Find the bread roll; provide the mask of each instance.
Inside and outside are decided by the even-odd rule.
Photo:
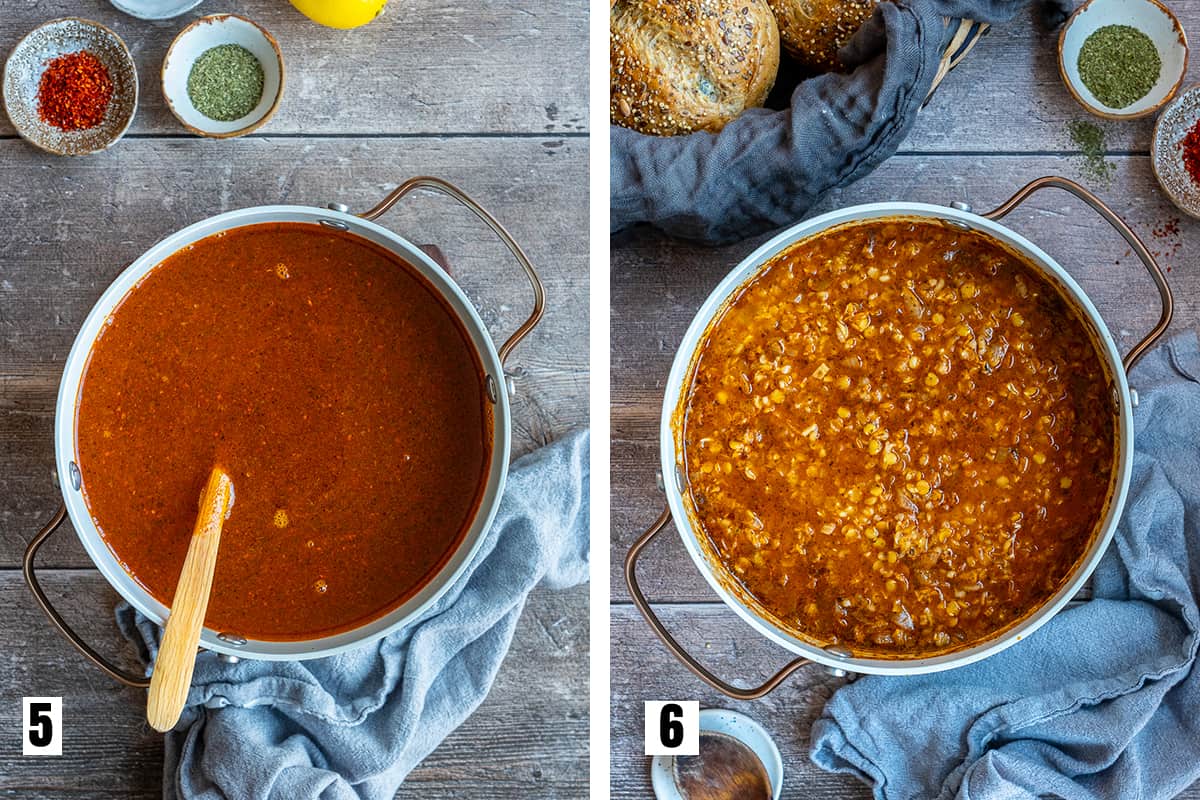
[[[836,53],[871,16],[880,0],[767,0],[777,18],[782,44],[788,55],[808,69],[819,72],[831,71],[840,68]]]
[[[776,20],[765,0],[614,0],[610,10],[611,42],[610,61],[611,81],[610,112],[612,122],[651,135],[678,135],[700,130],[717,131],[748,108],[762,105],[775,81],[779,65],[780,47]]]

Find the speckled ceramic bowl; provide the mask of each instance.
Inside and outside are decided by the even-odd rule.
[[[1061,30],[1058,48],[1060,74],[1068,90],[1078,103],[1091,113],[1107,119],[1120,120],[1137,118],[1153,113],[1173,97],[1181,84],[1187,69],[1188,47],[1186,36],[1180,23],[1170,9],[1157,0],[1088,0],[1076,10]],[[1081,80],[1078,68],[1079,52],[1085,42],[1096,30],[1111,25],[1127,25],[1145,33],[1155,45],[1161,60],[1159,79],[1146,95],[1129,105],[1119,109],[1109,107],[1097,99]]]
[[[77,18],[64,18],[45,23],[29,33],[16,45],[6,61],[2,81],[4,106],[10,120],[19,134],[32,144],[51,153],[78,156],[101,151],[119,140],[131,124],[135,114],[138,96],[138,83],[135,65],[126,44],[114,32],[99,23]],[[90,51],[107,67],[114,89],[106,114],[99,125],[85,130],[64,131],[45,122],[39,116],[37,98],[39,83],[47,64],[54,58],[82,50]]]
[[[1182,143],[1191,129],[1200,119],[1200,86],[1194,86],[1181,93],[1163,112],[1155,126],[1151,147],[1151,162],[1154,173],[1164,192],[1179,209],[1190,216],[1200,219],[1200,186],[1189,175],[1183,161]]]

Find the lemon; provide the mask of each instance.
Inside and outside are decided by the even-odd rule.
[[[290,0],[291,4],[300,12],[315,22],[332,28],[345,29],[355,28],[374,20],[384,9],[387,0]]]

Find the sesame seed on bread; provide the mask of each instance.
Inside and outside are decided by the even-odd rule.
[[[837,52],[870,17],[881,0],[767,0],[775,14],[779,26],[782,45],[789,56],[811,71],[826,72],[840,69]]]
[[[611,42],[610,59],[610,113],[612,122],[650,135],[678,135],[700,130],[718,131],[748,108],[762,106],[775,81],[780,59],[779,30],[767,0],[613,0],[610,9]]]

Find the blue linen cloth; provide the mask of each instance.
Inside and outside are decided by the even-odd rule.
[[[1135,454],[1129,497],[1115,537],[1094,575],[1094,600],[1065,609],[1031,637],[984,661],[953,671],[914,677],[863,677],[837,691],[812,729],[812,760],[827,770],[856,775],[872,785],[878,800],[1030,798],[1053,794],[1071,800],[1171,798],[1200,777],[1200,676],[1195,668],[1200,620],[1200,350],[1195,334],[1189,331],[1151,353],[1135,368],[1131,382],[1142,398],[1134,412]]]
[[[183,798],[261,800],[391,800],[405,776],[484,700],[508,649],[527,595],[534,587],[565,588],[588,581],[588,433],[579,431],[514,462],[495,521],[466,573],[419,621],[373,644],[325,659],[293,662],[243,661],[234,665],[219,662],[210,652],[199,657],[183,719],[166,740],[164,796],[168,800]],[[118,622],[148,665],[153,662],[162,631],[125,604],[117,610]]]
[[[800,220],[833,189],[848,185],[868,175],[900,147],[928,96],[948,44],[958,26],[947,20],[968,19],[993,25],[1009,21],[1031,4],[1029,0],[893,0],[881,4],[839,55],[852,72],[831,72],[800,81],[792,88],[788,109],[749,109],[717,133],[702,131],[674,137],[649,136],[618,126],[610,126],[610,229],[613,234],[645,222],[671,235],[708,244],[732,243]],[[1042,0],[1042,17],[1052,27],[1072,9],[1074,0]]]

